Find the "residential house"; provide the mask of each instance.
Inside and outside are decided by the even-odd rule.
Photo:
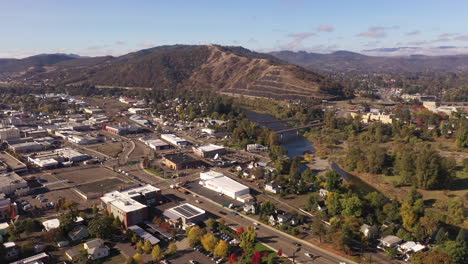
[[[363,224],[360,228],[360,232],[366,237],[372,239],[376,238],[378,235],[378,228],[375,226],[370,226],[366,224]]]
[[[321,188],[319,191],[319,196],[323,198],[326,198],[329,192],[328,190]]]
[[[84,249],[87,250],[89,256],[88,257],[89,259],[94,260],[100,259],[108,256],[109,254],[110,249],[106,246],[105,247],[104,243],[102,239],[95,239],[84,243]]]
[[[281,192],[281,190],[280,186],[279,186],[274,182],[270,182],[266,184],[265,185],[265,191],[272,192],[270,193],[274,193],[276,194]]]
[[[384,247],[390,248],[395,247],[401,243],[402,241],[402,239],[396,236],[390,235],[380,239],[381,245]]]
[[[69,238],[73,241],[79,241],[89,236],[88,228],[85,226],[83,225],[79,225],[74,228],[68,233]]]

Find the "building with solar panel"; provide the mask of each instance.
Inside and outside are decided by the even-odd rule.
[[[184,203],[175,207],[170,208],[164,211],[163,214],[169,221],[169,222],[175,226],[184,228],[191,225],[196,224],[205,220],[205,211],[202,209],[188,203]]]

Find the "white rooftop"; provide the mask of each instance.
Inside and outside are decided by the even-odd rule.
[[[5,229],[9,227],[9,224],[6,222],[2,223],[0,223],[0,230],[1,230]]]
[[[249,188],[248,187],[228,177],[224,176],[220,177],[218,177],[205,181],[209,183],[206,184],[216,185],[218,188],[232,192],[236,192],[241,191],[247,188]]]
[[[57,228],[60,226],[60,220],[57,218],[53,218],[55,219],[52,219],[42,222],[42,224],[46,230],[47,231]],[[78,223],[84,221],[84,219],[83,218],[78,216],[75,221],[75,223]]]
[[[223,174],[222,173],[211,170],[207,172],[201,172],[200,175],[200,179],[203,180],[207,180],[212,179],[217,177],[221,177],[225,175]]]
[[[195,148],[203,152],[207,152],[212,151],[225,149],[224,148],[223,146],[220,146],[212,144],[208,144],[206,145],[202,145]]]
[[[140,237],[146,241],[150,241],[151,244],[154,245],[159,243],[161,241],[155,237],[138,226],[135,225],[133,226],[128,227],[128,229],[132,230],[136,235]]]
[[[427,247],[419,243],[417,243],[413,241],[408,241],[400,245],[400,248],[406,250],[410,250],[414,252],[417,252]]]
[[[148,207],[130,198],[124,197],[126,198],[121,198],[110,202],[112,205],[125,212],[130,212],[139,210]]]

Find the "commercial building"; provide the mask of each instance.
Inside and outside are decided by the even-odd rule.
[[[179,147],[187,146],[189,143],[188,141],[173,134],[162,134],[161,137],[161,139],[165,141],[174,146]]]
[[[170,147],[171,146],[167,143],[159,139],[151,137],[143,137],[139,140],[149,147],[154,150],[160,150],[169,149]]]
[[[23,142],[25,143],[10,144],[9,147],[11,150],[17,153],[25,153],[30,152],[39,151],[44,149],[44,146],[41,144],[34,142]]]
[[[249,196],[250,191],[248,187],[230,178],[225,176],[221,173],[214,171],[204,172],[200,173],[200,185],[201,185],[209,189],[228,196],[235,199],[239,200],[243,202],[248,198],[245,196]]]
[[[205,158],[212,158],[216,156],[217,155],[223,155],[226,153],[226,149],[224,147],[212,144],[208,144],[206,145],[199,146],[197,147],[193,147],[193,150],[196,155]]]
[[[201,161],[190,155],[182,153],[177,153],[175,154],[170,154],[164,155],[162,159],[164,164],[170,168],[174,170],[179,170],[198,167],[202,165]]]
[[[104,130],[117,135],[125,135],[129,134],[138,133],[141,131],[141,128],[138,126],[134,124],[122,124],[120,123],[116,125],[106,125],[104,128]]]
[[[184,227],[192,224],[196,224],[204,221],[205,215],[205,211],[195,206],[188,203],[185,203],[168,209],[163,212],[163,214],[174,226],[180,225]]]
[[[20,131],[18,128],[14,127],[11,127],[7,128],[0,128],[0,140],[7,140],[20,138]]]
[[[6,173],[0,174],[0,193],[4,193],[4,194],[9,195],[16,194],[14,193],[20,194],[24,192],[27,192],[29,189],[27,182],[17,174],[14,172],[10,172]]]
[[[86,154],[84,154],[80,152],[70,148],[60,148],[62,149],[57,149],[53,151],[68,161],[78,162],[86,160],[90,158],[90,156]]]
[[[73,162],[78,162],[86,160],[90,158],[90,156],[86,154],[81,153],[73,149],[69,148],[63,148],[61,149],[57,149],[52,151],[48,151],[38,152],[28,156],[28,161],[37,167],[46,169],[55,167],[61,163],[66,165],[66,163],[70,164]]]
[[[146,185],[140,187],[132,188],[123,192],[115,191],[105,194],[101,199],[107,211],[115,217],[118,217],[124,224],[127,227],[135,225],[144,221],[148,218],[148,209],[147,205],[153,204],[160,199],[161,192],[160,189],[150,185]]]
[[[68,141],[79,145],[83,145],[94,144],[99,143],[100,140],[98,138],[86,135],[72,135],[68,137]]]
[[[139,116],[140,115],[133,115],[129,117],[129,119],[138,124],[142,126],[148,127],[152,125],[151,124],[148,120],[144,118]]]

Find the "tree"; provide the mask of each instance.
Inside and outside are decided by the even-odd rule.
[[[117,229],[121,228],[122,226],[122,224],[119,218],[120,217],[116,217],[113,222],[112,225]]]
[[[400,213],[400,209],[399,202],[396,200],[394,200],[390,203],[388,203],[383,206],[383,211],[385,214],[387,222],[388,221],[392,222],[396,222],[400,221],[401,216]]]
[[[435,250],[430,250],[432,251],[424,252],[419,252],[412,255],[411,256],[411,263],[414,264],[450,264],[452,263],[450,257],[446,254],[442,252]]]
[[[275,210],[275,206],[274,205],[271,201],[267,200],[263,202],[262,203],[260,207],[260,214],[263,215],[268,215],[266,216],[273,214]]]
[[[279,145],[279,141],[278,136],[276,132],[270,132],[269,135],[268,140],[270,148],[273,146],[275,146]]]
[[[138,237],[134,232],[131,238],[131,242],[134,244],[137,243],[139,238]]]
[[[244,228],[241,226],[239,226],[236,230],[236,235],[239,236],[244,232]]]
[[[456,241],[460,243],[464,243],[468,242],[466,240],[466,236],[465,232],[463,228],[460,228],[460,229],[456,237],[456,238],[455,242]]]
[[[367,200],[371,207],[375,208],[376,209],[381,208],[385,203],[385,197],[379,193],[377,192],[370,192],[364,197],[366,201]]]
[[[136,251],[141,254],[142,253],[144,252],[144,247],[143,249],[144,245],[144,242],[141,240],[137,242],[136,247]]]
[[[415,169],[416,173],[417,187],[425,189],[437,189],[448,188],[452,181],[452,174],[449,170],[447,166],[446,162],[438,153],[438,152],[432,149],[428,146],[423,147],[416,157],[415,164],[416,165]]]
[[[413,227],[416,223],[418,219],[417,215],[414,210],[410,203],[408,201],[404,201],[402,205],[401,210],[400,210],[403,223],[403,226],[406,230],[411,231],[413,230]]]
[[[223,258],[227,256],[229,252],[229,247],[228,243],[224,240],[220,240],[216,246],[214,250],[214,254],[218,256]]]
[[[339,214],[341,211],[341,209],[340,194],[335,192],[329,192],[327,195],[327,199],[325,200],[325,204],[326,204],[328,209],[328,213],[332,216]]]
[[[431,236],[437,231],[439,223],[438,220],[433,217],[429,216],[422,216],[419,221],[424,230],[424,232],[426,235],[427,236]]]
[[[464,264],[468,263],[468,248],[466,243],[460,243],[456,241],[449,241],[451,240],[447,241],[442,245],[437,248],[437,250],[447,254],[452,260],[452,264]]]
[[[213,234],[209,233],[207,234],[205,234],[201,239],[201,243],[202,245],[205,249],[206,250],[210,252],[213,252],[218,242],[218,240]]]
[[[192,246],[196,245],[200,240],[203,235],[204,233],[205,235],[205,230],[200,228],[199,226],[194,226],[190,228],[188,232],[188,238],[191,245]]]
[[[230,264],[234,262],[237,262],[237,255],[234,253],[233,252],[230,256],[229,261]]]
[[[144,243],[144,248],[143,248],[145,253],[148,254],[151,252],[153,247],[150,241],[148,240],[147,239]]]
[[[312,227],[312,232],[319,237],[320,242],[322,242],[322,237],[325,236],[327,231],[323,223],[322,222],[322,218],[321,218],[318,213],[317,215],[312,223],[311,229]]]
[[[343,216],[352,216],[357,217],[361,216],[362,212],[362,203],[358,196],[354,195],[354,196],[347,198],[341,199],[341,205],[343,209],[341,213],[342,213]]]
[[[333,192],[339,191],[341,189],[341,185],[342,181],[341,177],[336,171],[332,170],[330,170],[325,174],[326,180],[326,184],[325,186],[328,191]]]
[[[164,257],[163,251],[162,250],[159,245],[155,245],[152,250],[151,252],[151,256],[153,261],[157,262],[163,259]]]
[[[463,222],[465,218],[464,215],[464,205],[462,199],[459,197],[455,197],[453,198],[449,198],[448,201],[448,213],[452,218],[455,222],[457,224],[459,224]]]
[[[141,263],[143,260],[143,256],[141,254],[137,253],[132,257],[133,259],[136,263]]]
[[[103,217],[105,218],[100,218],[94,219],[89,222],[88,229],[90,234],[99,238],[106,238],[110,237],[113,233],[114,229],[112,225],[113,220],[109,217]]]
[[[75,224],[75,221],[77,217],[76,213],[72,211],[62,214],[59,218],[60,224],[60,228],[63,234],[67,233],[72,230]]]
[[[467,148],[468,146],[468,122],[465,120],[461,120],[456,134],[456,143],[458,147],[463,148]]]
[[[206,226],[211,230],[213,230],[217,229],[218,226],[218,222],[215,220],[211,218],[206,221]]]
[[[178,249],[176,243],[173,242],[169,244],[168,249],[167,251],[168,255],[172,255],[176,253]]]
[[[448,239],[448,233],[445,229],[444,227],[441,227],[437,233],[436,238],[436,240],[437,244],[441,245],[445,243]]]
[[[262,264],[262,256],[260,251],[255,251],[254,255],[252,257],[251,263],[254,264]]]
[[[247,227],[247,231],[242,233],[241,237],[241,241],[240,246],[241,247],[245,249],[249,248],[253,248],[256,242],[257,234],[252,226],[248,226],[250,227]]]

